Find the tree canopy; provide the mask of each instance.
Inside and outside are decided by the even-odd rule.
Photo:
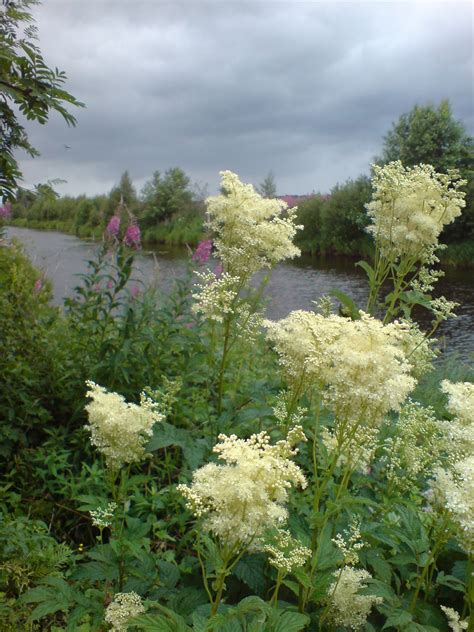
[[[26,131],[19,119],[18,111],[29,120],[34,120],[41,124],[46,123],[52,110],[58,112],[64,119],[68,125],[76,125],[75,117],[66,109],[66,105],[83,106],[76,98],[66,91],[63,86],[66,80],[66,74],[57,68],[51,69],[47,66],[39,49],[35,43],[38,39],[37,30],[30,10],[32,6],[39,4],[38,0],[3,0],[3,5],[0,9],[0,195],[3,199],[13,199],[22,176],[15,154],[18,149],[26,151],[30,156],[36,156],[40,154],[30,143]]]

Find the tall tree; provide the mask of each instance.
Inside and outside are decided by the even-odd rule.
[[[262,183],[257,186],[257,191],[265,198],[276,198],[277,194],[276,184],[274,175],[273,171],[269,171],[269,172],[265,178]]]
[[[176,213],[181,212],[185,212],[194,206],[194,195],[191,187],[191,183],[190,179],[182,169],[176,167],[167,170],[164,176],[157,171],[154,172],[151,180],[144,185],[141,196],[145,205],[145,209],[143,219],[145,226],[152,226],[159,222],[167,219]]]
[[[437,108],[431,104],[424,106],[416,106],[408,113],[403,114],[384,138],[382,162],[386,163],[395,160],[400,160],[406,167],[421,163],[425,163],[433,165],[437,171],[444,172],[451,168],[465,169],[469,167],[468,161],[472,161],[472,149],[473,139],[467,135],[463,122],[454,119],[449,102],[444,99]]]
[[[467,180],[466,193],[466,206],[460,218],[444,229],[444,240],[451,242],[474,238],[474,139],[468,135],[462,122],[454,119],[448,100],[442,100],[438,107],[432,105],[420,106],[416,105],[409,113],[403,114],[384,138],[383,154],[379,162],[384,163],[399,159],[406,166],[425,163],[433,165],[438,172],[445,172],[453,167],[459,169],[462,177]]]
[[[56,111],[64,118],[68,125],[75,125],[76,119],[66,108],[66,104],[84,106],[63,88],[66,78],[66,74],[56,68],[52,70],[46,64],[38,47],[34,42],[38,39],[37,30],[30,8],[39,3],[38,0],[2,0],[3,4],[0,8],[0,191],[0,198],[13,200],[22,176],[15,154],[18,149],[24,150],[32,157],[40,154],[30,143],[26,131],[19,119],[18,111],[29,120],[34,120],[41,124],[47,123],[51,111]]]

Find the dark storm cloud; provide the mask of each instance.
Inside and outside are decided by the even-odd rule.
[[[218,170],[230,168],[254,183],[261,181],[270,168],[274,170],[280,194],[330,189],[334,184],[367,171],[368,163],[381,149],[382,138],[394,120],[417,104],[449,98],[455,115],[473,130],[471,8],[469,3],[383,2],[210,2],[107,2],[76,0],[46,2],[37,11],[41,47],[50,65],[58,65],[68,73],[68,89],[88,107],[77,112],[78,126],[71,130],[55,115],[46,127],[30,126],[32,142],[42,151],[41,159],[21,161],[29,183],[57,177],[68,179],[61,192],[106,192],[127,167],[139,186],[156,170],[180,165],[196,181],[209,182],[211,192],[217,188]]]

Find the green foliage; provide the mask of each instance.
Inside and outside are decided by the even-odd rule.
[[[169,169],[163,176],[159,171],[155,171],[151,180],[144,185],[142,192],[142,199],[145,205],[145,210],[142,216],[142,220],[144,228],[149,228],[164,220],[168,220],[173,216],[177,214],[184,215],[192,209],[194,205],[194,197],[190,187],[191,182],[188,176],[179,167]]]
[[[262,182],[262,183],[257,186],[256,189],[261,196],[265,198],[277,198],[277,191],[275,179],[273,172],[274,171],[270,171]]]
[[[66,74],[56,68],[52,70],[46,64],[36,43],[37,33],[30,10],[33,5],[38,4],[36,0],[21,0],[17,2],[5,2],[0,10],[0,38],[2,49],[0,60],[0,84],[2,89],[0,99],[0,197],[13,200],[20,179],[22,175],[14,155],[15,151],[19,149],[25,150],[30,156],[37,156],[38,152],[30,143],[25,129],[19,120],[16,108],[28,119],[43,124],[47,122],[51,113],[55,111],[61,115],[68,125],[75,125],[75,119],[66,108],[68,104],[76,106],[83,105],[64,89],[63,85],[66,80]]]

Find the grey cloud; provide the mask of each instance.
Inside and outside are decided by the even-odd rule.
[[[474,124],[471,87],[472,37],[469,3],[383,2],[352,3],[324,2],[108,2],[72,0],[46,3],[37,9],[41,47],[49,63],[63,68],[68,74],[68,89],[88,107],[77,112],[78,128],[70,129],[56,116],[44,127],[30,125],[32,142],[42,151],[41,159],[21,161],[29,183],[60,176],[69,181],[60,190],[74,193],[107,191],[127,167],[139,185],[155,170],[179,165],[195,180],[209,183],[211,192],[217,189],[218,170],[230,167],[244,178],[257,184],[271,168],[275,171],[279,193],[303,193],[313,190],[328,190],[337,182],[367,171],[370,159],[381,150],[382,138],[394,121],[416,103],[437,102],[446,97],[451,100],[454,113],[472,131]]]

